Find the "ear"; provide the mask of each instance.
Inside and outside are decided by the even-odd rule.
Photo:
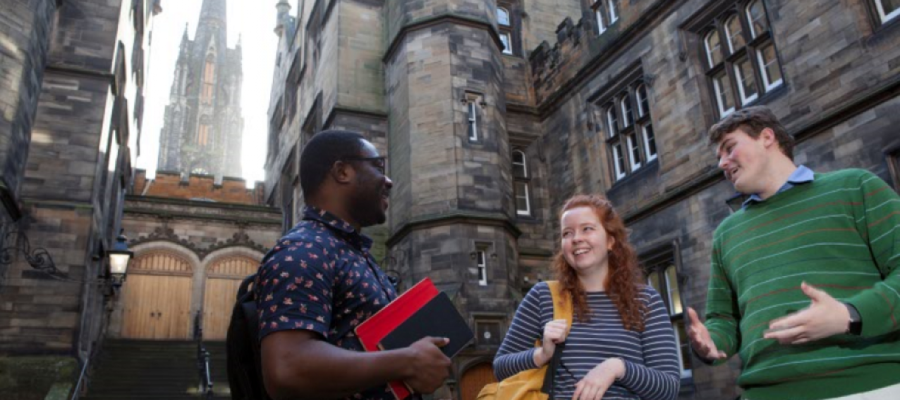
[[[766,148],[770,148],[772,146],[778,146],[778,142],[774,132],[771,128],[765,128],[761,131],[758,139],[763,141],[763,143]]]
[[[616,243],[615,237],[607,235],[607,245],[608,251],[611,251],[615,245]]]
[[[348,163],[341,161],[336,161],[332,166],[329,174],[336,183],[343,184],[348,184],[353,181],[356,172],[354,168]]]

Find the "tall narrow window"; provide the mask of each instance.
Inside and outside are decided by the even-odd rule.
[[[776,48],[768,22],[764,4],[761,0],[740,1],[694,31],[702,32],[703,45],[702,52],[717,113],[720,119],[760,99],[764,95],[782,86],[784,82]],[[725,45],[721,43],[724,36]]]
[[[610,25],[616,22],[619,18],[619,0],[609,0],[607,1],[609,20]]]
[[[487,286],[487,270],[486,253],[484,248],[479,248],[476,252],[476,264],[478,280],[479,285],[483,286]]]
[[[198,128],[197,143],[200,146],[207,146],[209,143],[209,124],[201,123]]]
[[[769,43],[757,50],[758,60],[760,66],[760,70],[762,75],[766,90],[770,90],[778,86],[782,83],[781,71],[777,59],[774,44]]]
[[[645,85],[640,84],[635,91],[636,98],[638,107],[638,113],[639,117],[643,117],[649,114],[649,103],[647,98],[647,94]]]
[[[681,378],[692,378],[692,368],[689,338],[686,333],[684,311],[674,258],[674,252],[668,252],[660,256],[656,256],[651,260],[642,260],[646,268],[648,284],[659,293],[665,305],[675,332],[676,340],[679,345],[678,351],[681,362]]]
[[[212,101],[215,84],[215,61],[214,56],[211,54],[207,56],[204,68],[201,99],[204,104],[210,104]]]
[[[497,20],[499,31],[499,35],[504,47],[502,50],[502,54],[513,55],[512,27],[509,10],[502,7],[497,7]]]
[[[467,104],[467,115],[468,137],[469,141],[479,141],[478,126],[478,107],[476,103],[476,99],[470,99]]]
[[[881,22],[884,23],[891,21],[900,16],[900,0],[874,0],[876,8],[878,12]]]
[[[735,110],[731,84],[727,74],[723,71],[712,78],[718,107],[719,113],[723,118],[731,113]]]
[[[602,6],[602,2],[598,2],[594,11],[596,18],[598,30],[598,34],[602,34],[606,31],[605,10]]]
[[[634,123],[631,102],[626,93],[620,99],[619,103],[621,106],[623,126],[625,128],[629,127]]]
[[[514,180],[514,191],[516,203],[516,207],[517,215],[526,216],[531,215],[530,198],[530,180],[527,161],[524,151],[518,150],[513,150],[511,159],[512,161],[512,169]]]

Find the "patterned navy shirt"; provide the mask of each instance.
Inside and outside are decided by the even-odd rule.
[[[309,330],[320,334],[327,342],[348,350],[364,351],[353,329],[397,297],[395,289],[369,252],[373,240],[356,231],[350,224],[325,211],[312,207],[305,207],[303,220],[284,236],[263,259],[255,285],[260,325],[260,340],[271,333],[284,330]],[[353,399],[394,399],[388,387],[384,385],[353,395]]]

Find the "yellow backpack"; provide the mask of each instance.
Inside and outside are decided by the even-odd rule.
[[[552,360],[546,365],[540,368],[523,371],[499,382],[487,385],[481,390],[476,398],[478,400],[548,400],[552,391],[555,375],[565,343],[561,343],[556,346]],[[554,319],[566,319],[571,328],[573,311],[571,299],[563,299],[560,290],[559,283],[555,281],[547,281],[550,289],[554,307]],[[536,347],[541,347],[541,340],[536,340]]]

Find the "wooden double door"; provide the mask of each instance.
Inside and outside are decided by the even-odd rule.
[[[188,260],[176,254],[168,252],[153,252],[137,257],[133,262],[122,290],[123,313],[121,336],[125,338],[165,340],[180,340],[192,338],[193,326],[192,299],[202,299],[203,330],[204,340],[224,340],[237,289],[242,279],[256,270],[259,261],[245,256],[225,257],[211,264],[203,274],[195,274],[196,267]],[[201,292],[195,294],[196,288],[200,288]],[[203,282],[195,283],[199,278]]]

